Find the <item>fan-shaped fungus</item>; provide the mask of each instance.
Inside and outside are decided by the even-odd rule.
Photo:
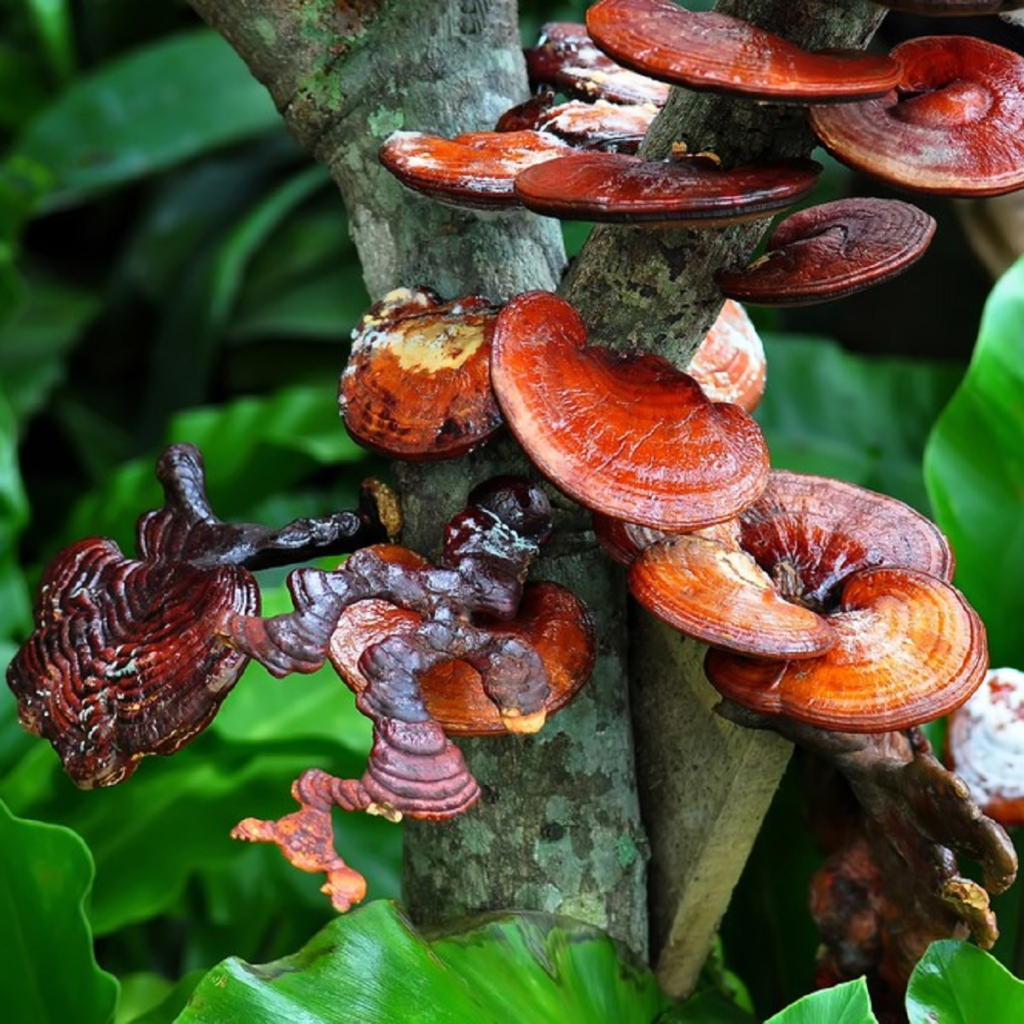
[[[496,325],[492,353],[492,384],[508,423],[536,466],[561,489],[587,506],[625,520],[664,529],[690,529],[730,518],[757,498],[767,482],[768,454],[754,419],[735,405],[710,403],[694,380],[657,356],[622,357],[600,347],[586,347],[586,328],[571,305],[551,293],[535,292],[518,296],[505,305]]]
[[[890,57],[861,51],[808,52],[776,35],[731,16],[715,12],[691,12],[669,0],[600,0],[587,11],[587,27],[593,41],[615,60],[649,77],[691,88],[726,91],[775,102],[822,103],[883,95],[895,86],[899,75],[899,64]]]
[[[811,207],[786,217],[769,236],[766,253],[745,268],[723,269],[716,274],[716,282],[726,296],[759,305],[794,306],[840,298],[889,280],[909,268],[924,254],[935,232],[935,219],[909,203],[873,198],[851,198]]]

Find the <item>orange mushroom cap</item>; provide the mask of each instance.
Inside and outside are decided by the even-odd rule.
[[[752,413],[765,391],[767,367],[763,343],[746,311],[738,302],[727,299],[718,317],[692,358],[688,371],[701,386],[707,396],[714,402],[731,402]]]
[[[504,423],[490,387],[490,339],[499,306],[475,295],[446,303],[428,288],[395,289],[372,307],[353,331],[353,347],[340,383],[339,407],[349,433],[359,443],[372,450],[398,458],[425,461],[458,457],[486,442],[500,430]]]
[[[778,36],[733,17],[715,12],[691,12],[669,0],[600,0],[587,11],[587,28],[595,43],[618,62],[652,78],[693,88],[738,93],[775,102],[820,103],[883,95],[897,84],[899,64],[887,56],[858,51],[807,52]]]
[[[492,632],[520,638],[538,650],[547,672],[550,692],[536,726],[569,703],[592,673],[595,654],[593,626],[584,605],[567,590],[553,583],[543,582],[526,585],[516,619],[488,626]],[[426,710],[450,736],[479,736],[524,731],[514,717],[502,716],[484,691],[481,675],[464,660],[450,660],[431,669],[420,679],[420,691]],[[420,615],[376,599],[358,602],[345,610],[331,639],[331,661],[343,679],[358,694],[366,687],[366,680],[359,667],[359,658],[367,648],[394,634],[413,634],[423,621]]]
[[[492,352],[492,384],[509,425],[537,467],[562,490],[589,507],[626,520],[664,529],[691,529],[730,518],[760,495],[768,478],[768,452],[756,422],[738,406],[710,402],[693,379],[656,355],[621,356],[599,346],[586,347],[586,327],[571,305],[552,293],[530,292],[513,298],[503,309],[496,324]]]
[[[838,642],[821,657],[800,661],[779,661],[744,657],[728,651],[710,649],[705,661],[705,675],[725,699],[762,714],[784,716],[825,729],[855,733],[891,732],[926,722],[947,714],[966,701],[982,682],[987,664],[987,649],[983,624],[961,593],[946,582],[916,570],[901,568],[878,568],[856,572],[843,584],[840,608],[828,617]]]
[[[928,193],[966,197],[996,195],[1024,188],[1024,57],[981,39],[964,36],[934,36],[911,39],[891,51],[903,68],[897,88],[880,98],[840,106],[812,107],[809,112],[810,124],[824,146],[844,163],[899,188]]]
[[[544,161],[571,151],[571,147],[550,133],[525,130],[512,132],[473,132],[461,134],[450,140],[426,133],[401,131],[393,133],[378,151],[381,163],[406,186],[447,204],[489,210],[498,210],[518,206],[512,184],[517,173],[535,163]]]
[[[632,593],[650,611],[679,630],[713,645],[760,657],[795,659],[814,658],[829,650],[837,640],[830,624],[838,588],[854,572],[877,566],[903,566],[945,579],[952,574],[952,556],[943,535],[930,521],[897,500],[840,481],[774,470],[761,497],[737,516],[731,535],[722,529],[666,538],[642,550],[632,563],[628,579]],[[627,539],[642,543],[644,538],[633,534]]]

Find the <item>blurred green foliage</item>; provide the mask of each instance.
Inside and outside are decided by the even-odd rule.
[[[350,330],[369,302],[335,188],[292,144],[265,93],[234,54],[177,1],[0,0],[7,28],[0,55],[0,666],[30,628],[30,594],[44,562],[69,541],[88,534],[111,536],[130,551],[137,514],[160,503],[152,462],[163,443],[192,440],[205,451],[212,507],[224,518],[276,523],[353,506],[360,478],[387,470],[351,443],[337,420],[335,393]],[[358,774],[370,740],[367,723],[332,672],[282,682],[251,666],[211,729],[173,759],[147,758],[127,787],[81,793],[65,779],[50,748],[19,729],[12,695],[0,687],[0,899],[0,967],[17,982],[19,1020],[109,1021],[120,981],[117,1022],[173,1020],[204,971],[231,954],[259,964],[292,954],[332,917],[315,879],[288,868],[275,849],[232,842],[227,831],[243,816],[276,817],[291,810],[289,783],[312,764],[342,775]],[[769,390],[759,415],[778,466],[844,477],[929,509],[920,463],[927,432],[958,383],[961,366],[856,356],[825,338],[787,335],[785,317],[772,315]],[[1019,390],[1022,326],[1020,270],[991,305],[976,362],[932,439],[928,483],[944,526],[954,535],[964,586],[979,605],[1015,599],[1016,548],[1021,462]],[[819,856],[803,825],[795,780],[776,803],[724,927],[725,960],[745,978],[762,1015],[808,991],[814,942],[802,896]],[[338,849],[370,879],[370,897],[398,896],[401,829],[365,816],[338,815]],[[664,1020],[721,1021],[751,1019],[713,984]],[[522,4],[525,40],[546,20],[581,20],[584,4]],[[1012,610],[986,610],[1001,656],[1018,656]],[[288,607],[282,572],[262,574],[266,608]],[[814,1017],[794,1006],[780,1022],[863,1018]],[[611,972],[608,948],[580,969]],[[842,191],[845,172],[831,165],[828,189]],[[60,943],[60,984],[45,950]],[[357,921],[371,922],[393,911],[368,908]],[[574,225],[569,242],[575,252],[585,230]],[[854,1015],[861,998],[852,988],[845,996]]]

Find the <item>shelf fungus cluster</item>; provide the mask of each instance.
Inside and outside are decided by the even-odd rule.
[[[36,630],[13,659],[7,674],[24,727],[50,740],[75,783],[83,787],[115,785],[127,779],[145,754],[172,754],[209,724],[251,657],[277,676],[315,671],[329,659],[355,695],[358,708],[373,721],[373,748],[361,779],[341,779],[311,768],[292,787],[300,810],[275,822],[246,819],[232,833],[242,839],[277,842],[295,866],[328,875],[324,889],[340,911],[362,898],[366,883],[334,850],[330,813],[334,806],[400,820],[404,815],[439,820],[461,813],[479,798],[479,788],[450,737],[537,732],[547,717],[569,702],[590,675],[595,655],[593,628],[585,605],[555,583],[526,583],[527,569],[552,531],[551,508],[542,490],[522,478],[495,478],[472,491],[467,508],[449,521],[437,565],[388,540],[399,528],[393,494],[369,481],[360,510],[293,522],[281,529],[220,522],[206,500],[201,454],[192,445],[174,445],[157,462],[165,506],[139,519],[137,560],[129,560],[112,541],[89,538],[60,553],[47,569],[36,601]],[[288,579],[296,611],[265,620],[259,616],[259,590],[252,570],[355,551],[336,571],[297,568]]]
[[[292,789],[301,809],[276,822],[246,819],[232,833],[238,838],[276,842],[294,865],[328,874],[325,890],[340,911],[362,897],[362,878],[344,865],[334,848],[330,824],[331,807],[368,812],[396,822],[407,816],[439,821],[462,813],[477,801],[480,789],[450,737],[537,732],[549,716],[569,702],[590,675],[595,654],[593,630],[586,607],[568,591],[554,583],[524,583],[527,570],[551,532],[550,507],[542,490],[520,478],[497,478],[472,491],[468,508],[447,523],[440,561],[435,565],[408,549],[391,544],[364,546],[335,571],[296,569],[288,579],[296,611],[269,619],[239,613],[222,628],[229,646],[261,661],[274,675],[314,671],[328,658],[356,695],[357,708],[373,721],[373,745],[365,772],[360,779],[337,779],[319,770],[306,771]]]
[[[763,493],[730,521],[676,536],[599,518],[594,524],[599,538],[616,559],[628,564],[630,591],[650,611],[677,629],[712,646],[704,667],[710,681],[726,699],[765,716],[780,716],[826,729],[855,733],[872,733],[903,729],[944,715],[965,702],[981,683],[988,662],[984,630],[975,612],[950,582],[954,561],[944,537],[933,524],[901,502],[840,481],[774,470]]]

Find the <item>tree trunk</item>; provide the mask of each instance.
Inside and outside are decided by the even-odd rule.
[[[536,574],[566,584],[587,601],[597,621],[601,657],[585,695],[533,737],[460,743],[484,791],[483,805],[443,826],[411,822],[406,833],[406,895],[416,916],[431,919],[491,907],[531,907],[568,913],[604,927],[642,954],[647,948],[646,842],[639,816],[627,684],[627,649],[636,692],[645,811],[654,847],[651,901],[656,948],[668,942],[659,970],[670,991],[684,993],[696,975],[787,757],[789,747],[772,736],[742,731],[712,715],[713,694],[701,676],[699,648],[642,619],[628,627],[621,573],[596,552],[585,513],[555,494],[559,529]],[[191,0],[196,10],[231,42],[271,93],[295,137],[330,168],[344,198],[370,293],[376,298],[395,285],[429,284],[447,297],[476,292],[496,298],[557,285],[564,259],[556,224],[525,214],[478,215],[442,206],[405,191],[377,165],[376,150],[390,132],[400,128],[450,134],[490,126],[504,109],[527,96],[512,0],[440,0],[420,6],[395,0]],[[561,287],[601,344],[660,351],[683,366],[716,316],[722,301],[711,276],[716,267],[747,258],[767,224],[763,220],[740,228],[674,231],[605,227],[596,229]],[[659,157],[678,139],[694,150],[714,149],[728,162],[810,153],[812,140],[801,111],[675,89],[645,142],[645,154]],[[480,478],[527,468],[522,456],[508,440],[454,463],[399,468],[410,545],[426,553],[436,549],[441,525]],[[719,7],[814,47],[863,45],[882,18],[881,9],[863,0],[723,0]]]

